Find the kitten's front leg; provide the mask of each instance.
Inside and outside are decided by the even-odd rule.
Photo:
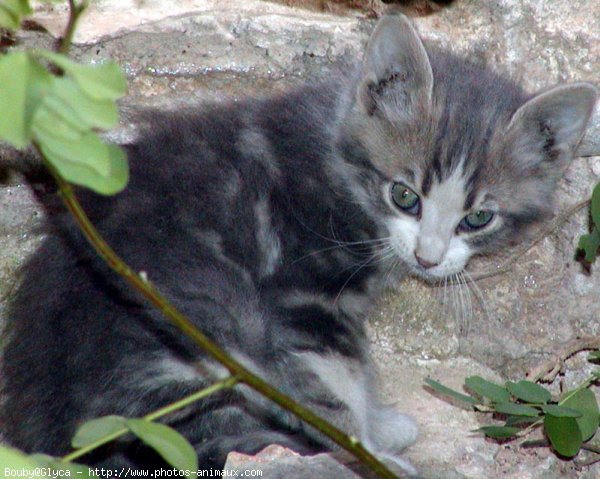
[[[410,463],[399,456],[400,452],[415,442],[418,434],[418,429],[416,423],[412,417],[402,413],[392,406],[379,404],[375,398],[369,406],[367,414],[368,420],[367,429],[368,427],[367,436],[363,441],[368,449],[383,459],[388,459],[399,466],[410,474],[416,474],[416,470]]]
[[[380,404],[376,397],[374,386],[374,374],[368,361],[353,359],[337,354],[323,354],[308,352],[294,354],[297,366],[302,372],[296,377],[306,377],[307,371],[317,376],[318,381],[309,381],[310,387],[305,387],[303,394],[305,403],[318,414],[327,419],[346,432],[359,438],[365,447],[378,457],[389,460],[410,474],[416,474],[414,467],[399,456],[401,451],[415,442],[417,435],[417,426],[412,418],[399,412],[393,407]]]

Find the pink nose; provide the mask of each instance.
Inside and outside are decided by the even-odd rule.
[[[415,251],[415,257],[417,261],[417,263],[425,269],[428,269],[438,265],[439,263],[427,261],[419,256],[418,256]]]

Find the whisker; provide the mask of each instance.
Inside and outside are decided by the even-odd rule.
[[[477,283],[477,281],[473,278],[472,274],[465,270],[464,272],[465,276],[468,280],[468,285],[473,293],[481,308],[481,309],[485,316],[486,320],[490,319],[489,313],[486,306],[485,297],[481,289]]]
[[[291,265],[294,264],[305,259],[319,254],[337,249],[343,249],[356,256],[372,256],[372,247],[375,247],[379,245],[384,245],[389,242],[389,238],[378,238],[369,240],[350,242],[346,242],[338,244],[318,250],[312,251],[292,261]],[[358,246],[365,246],[364,251],[357,248],[348,248],[351,247],[355,247]],[[330,241],[334,240],[328,239]]]
[[[464,321],[465,307],[465,300],[463,294],[462,288],[462,284],[460,281],[459,273],[455,273],[454,278],[456,284],[455,284],[457,291],[457,295],[459,299],[459,303],[460,311],[459,317],[457,318],[458,322],[459,331],[462,331]]]
[[[463,292],[462,283],[460,276],[460,272],[455,274],[456,286],[457,290],[460,300],[460,309],[459,324],[458,322],[459,327],[459,331],[462,331],[464,320],[466,308],[466,304],[465,299]]]
[[[347,245],[360,244],[372,242],[384,241],[389,239],[389,237],[385,238],[368,239],[366,240],[352,241],[348,242],[335,237],[335,232],[333,228],[332,220],[332,216],[330,214],[329,228],[332,232],[334,236],[333,238],[328,237],[320,233],[307,225],[301,220],[296,216],[296,220],[306,229],[315,235],[324,240],[335,243],[339,245],[342,244]]]
[[[447,285],[448,281],[448,277],[444,276],[443,294],[442,305],[442,313],[446,316],[450,315],[449,314],[449,309],[447,301],[447,295],[448,289]]]
[[[384,289],[388,289],[391,288],[390,283],[392,275],[392,274],[397,267],[401,265],[401,259],[397,256],[391,263],[383,284],[384,284]]]
[[[455,274],[448,277],[448,287],[452,297],[452,308],[451,306],[452,315],[458,323],[458,316],[459,308],[457,291],[455,287]],[[450,316],[450,311],[448,315]]]
[[[345,281],[337,295],[334,301],[336,305],[340,297],[346,287],[355,275],[361,270],[366,267],[388,262],[396,256],[393,246],[388,241],[384,248],[367,258],[364,262],[358,263],[356,268]],[[350,268],[345,268],[342,273],[348,270]],[[384,239],[389,241],[389,238]]]
[[[392,247],[386,247],[381,250],[367,256],[365,261],[359,260],[351,264],[345,268],[339,271],[339,274],[345,273],[355,267],[361,269],[367,265],[374,265],[379,264],[391,257],[395,256],[395,254]],[[352,276],[358,272],[355,271]]]
[[[462,333],[466,336],[469,332],[471,320],[473,316],[473,304],[471,296],[471,290],[463,272],[460,273],[462,283],[462,287],[464,288],[465,295],[467,302],[467,309]]]
[[[361,270],[365,267],[367,267],[373,259],[375,257],[370,257],[365,261],[358,266],[346,280],[340,289],[333,303],[336,306],[339,299],[345,288],[354,276]]]

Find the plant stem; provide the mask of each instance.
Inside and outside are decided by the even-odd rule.
[[[222,389],[230,388],[239,382],[238,378],[234,376],[230,376],[207,388],[192,394],[180,400],[161,408],[156,411],[145,416],[142,418],[149,421],[153,421],[187,406],[201,399]]]
[[[162,417],[170,413],[183,408],[220,390],[232,387],[239,381],[236,377],[230,376],[208,387],[196,392],[143,417],[144,420],[153,421]],[[61,458],[62,462],[71,462],[108,443],[115,440],[129,432],[128,427],[123,428],[103,437],[87,446],[80,448],[73,452]]]
[[[581,351],[588,350],[594,350],[600,348],[600,337],[587,336],[577,338],[570,341],[563,345],[557,353],[553,354],[551,359],[542,363],[527,371],[526,375],[529,380],[535,382],[541,381],[548,382],[552,381],[560,371],[564,363],[568,358]]]
[[[60,42],[58,49],[58,53],[67,54],[70,49],[75,31],[77,23],[81,15],[88,5],[89,0],[83,0],[78,6],[75,2],[75,0],[68,0],[69,8],[69,17],[65,32]]]
[[[588,451],[593,452],[597,454],[600,454],[600,444],[597,444],[587,443],[582,445],[582,449],[584,449]]]
[[[560,398],[558,402],[559,407],[565,403],[565,402],[585,388],[587,388],[595,382],[599,381],[598,380],[597,376],[592,374],[578,385],[574,388],[570,390],[565,392]]]
[[[86,238],[103,260],[140,293],[180,330],[190,338],[208,354],[228,369],[230,374],[285,409],[291,412],[312,426],[349,452],[366,465],[381,478],[393,479],[397,477],[374,456],[354,437],[349,436],[288,396],[282,393],[265,381],[252,373],[201,332],[189,319],[182,314],[147,280],[131,269],[104,240],[90,221],[76,197],[71,186],[46,159],[39,149],[38,144],[34,144],[44,163],[58,185],[60,196]]]
[[[534,431],[537,427],[542,425],[543,423],[543,418],[540,418],[540,419],[531,424],[518,433],[517,432],[517,437],[522,438],[524,438],[519,442],[518,446],[523,446],[530,442],[525,438]]]

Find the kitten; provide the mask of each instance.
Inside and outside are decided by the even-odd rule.
[[[135,270],[143,271],[174,304],[214,340],[264,378],[349,433],[356,435],[373,453],[410,469],[398,454],[415,441],[418,431],[413,419],[378,401],[363,319],[385,283],[397,283],[408,273],[433,281],[461,271],[473,255],[492,252],[521,238],[532,226],[550,215],[554,188],[582,135],[596,99],[595,88],[587,84],[560,86],[531,97],[502,76],[438,49],[424,46],[410,22],[401,15],[389,15],[378,22],[356,74],[299,89],[277,97],[172,114],[155,113],[134,143],[126,146],[131,166],[131,183],[124,192],[111,199],[80,191],[86,210],[105,238]],[[11,444],[28,451],[64,454],[79,423],[106,414],[141,416],[216,381],[225,372],[149,306],[96,256],[66,214],[51,217],[49,235],[28,263],[10,314],[3,361],[4,395],[2,429]],[[253,453],[275,442],[306,454],[330,448],[331,444],[298,420],[246,388],[240,387],[209,397],[169,419],[195,446],[202,468],[221,467],[229,450]],[[102,466],[154,468],[162,464],[155,454],[131,439],[104,448],[85,461]]]

